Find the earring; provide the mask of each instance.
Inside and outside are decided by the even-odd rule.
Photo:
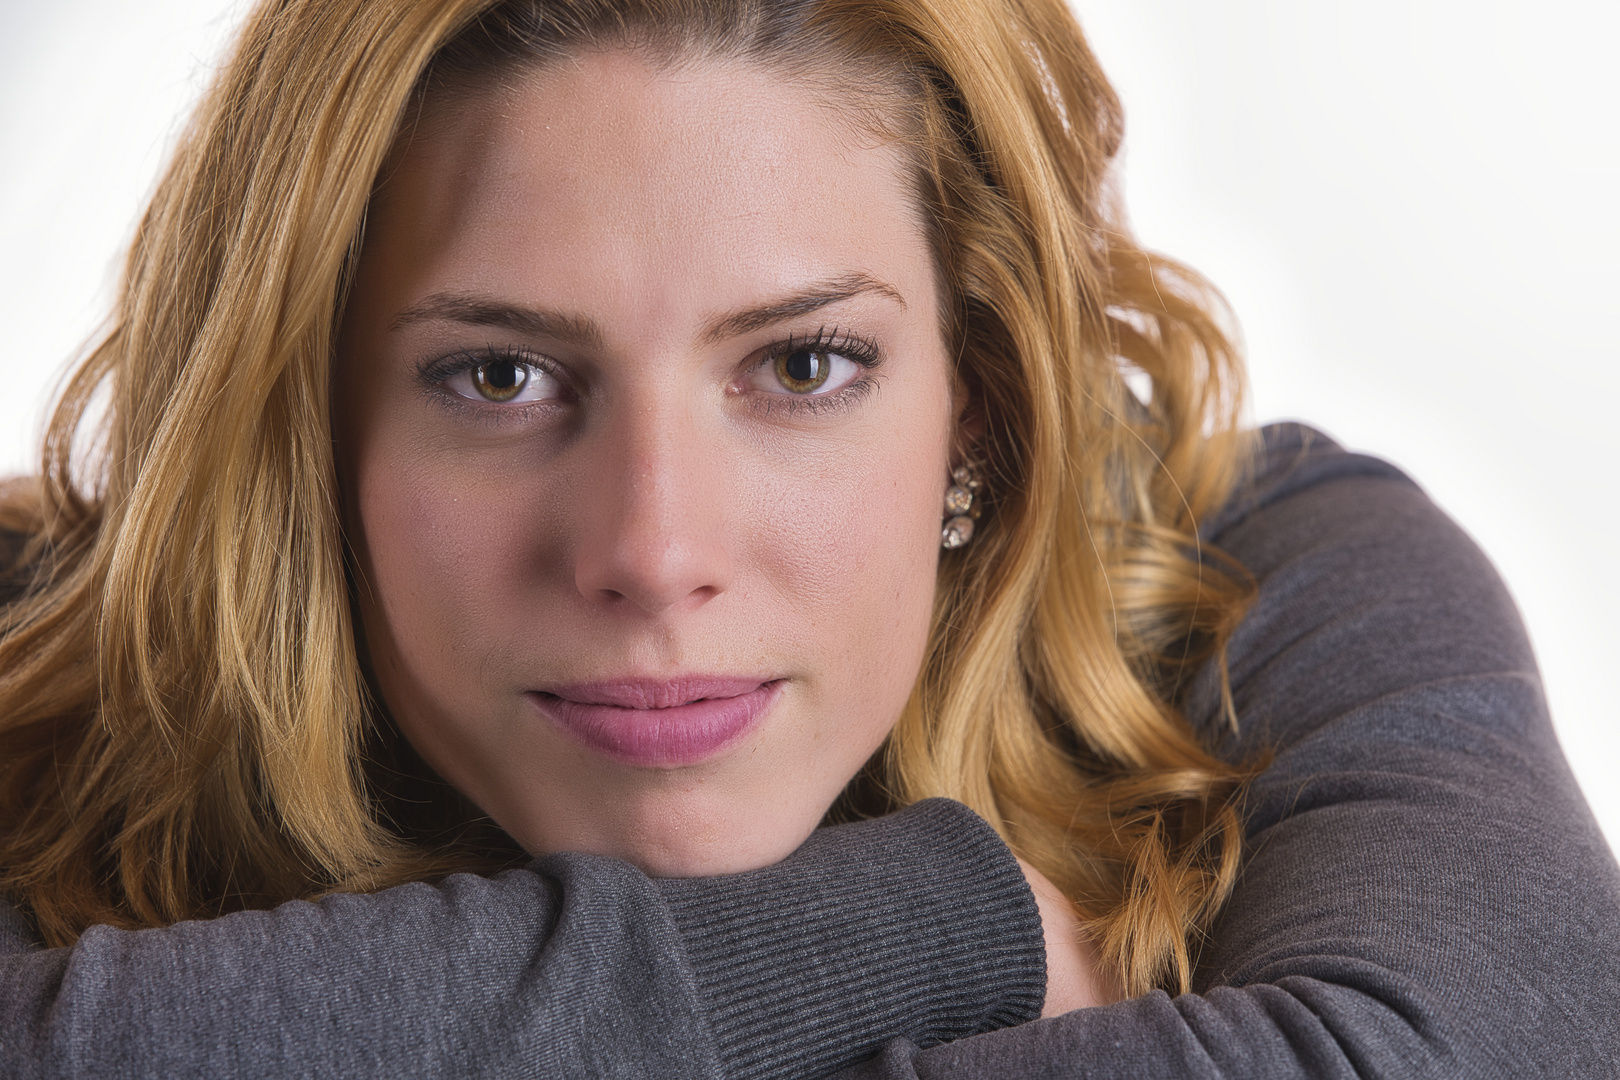
[[[944,505],[946,518],[942,530],[941,546],[948,550],[958,549],[967,544],[973,537],[975,521],[980,512],[982,499],[978,497],[981,481],[975,469],[968,463],[955,468],[951,474],[952,484],[945,493]]]

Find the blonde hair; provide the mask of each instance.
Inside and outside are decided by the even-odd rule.
[[[73,373],[46,435],[44,472],[0,497],[0,524],[27,534],[25,594],[0,612],[0,890],[21,903],[49,944],[69,943],[90,924],[155,925],[339,889],[372,889],[488,860],[400,835],[367,756],[391,739],[369,699],[352,620],[328,415],[332,343],[375,180],[401,129],[423,104],[480,73],[614,40],[736,52],[802,68],[857,64],[887,89],[873,122],[894,126],[912,149],[947,299],[946,322],[981,425],[989,509],[971,546],[943,557],[930,650],[910,702],[882,753],[847,792],[838,814],[874,813],[937,794],[965,801],[1072,898],[1130,993],[1189,987],[1194,942],[1232,887],[1242,842],[1238,802],[1246,774],[1208,751],[1176,705],[1188,674],[1221,651],[1252,590],[1241,570],[1200,541],[1197,524],[1228,498],[1248,456],[1238,425],[1241,373],[1212,292],[1192,273],[1137,248],[1108,195],[1108,167],[1120,141],[1120,108],[1062,0],[578,0],[498,4],[491,0],[268,0],[257,9],[183,139],[134,240],[110,330]],[[1151,382],[1144,402],[1126,384],[1131,368]],[[104,420],[88,423],[98,393],[106,395]]]

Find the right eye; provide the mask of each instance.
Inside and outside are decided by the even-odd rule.
[[[517,360],[500,358],[465,367],[446,378],[443,385],[467,400],[506,404],[515,404],[557,399],[561,393],[561,384],[553,375],[536,365]]]

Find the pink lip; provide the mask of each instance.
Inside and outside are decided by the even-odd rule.
[[[773,704],[780,690],[781,681],[692,675],[671,680],[623,680],[552,687],[529,695],[541,712],[587,746],[616,760],[639,766],[668,768],[696,764],[717,754],[750,732]]]

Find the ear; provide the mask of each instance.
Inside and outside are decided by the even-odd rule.
[[[981,396],[958,369],[952,376],[953,426],[950,460],[952,466],[983,457],[981,450],[985,431],[985,420]]]

